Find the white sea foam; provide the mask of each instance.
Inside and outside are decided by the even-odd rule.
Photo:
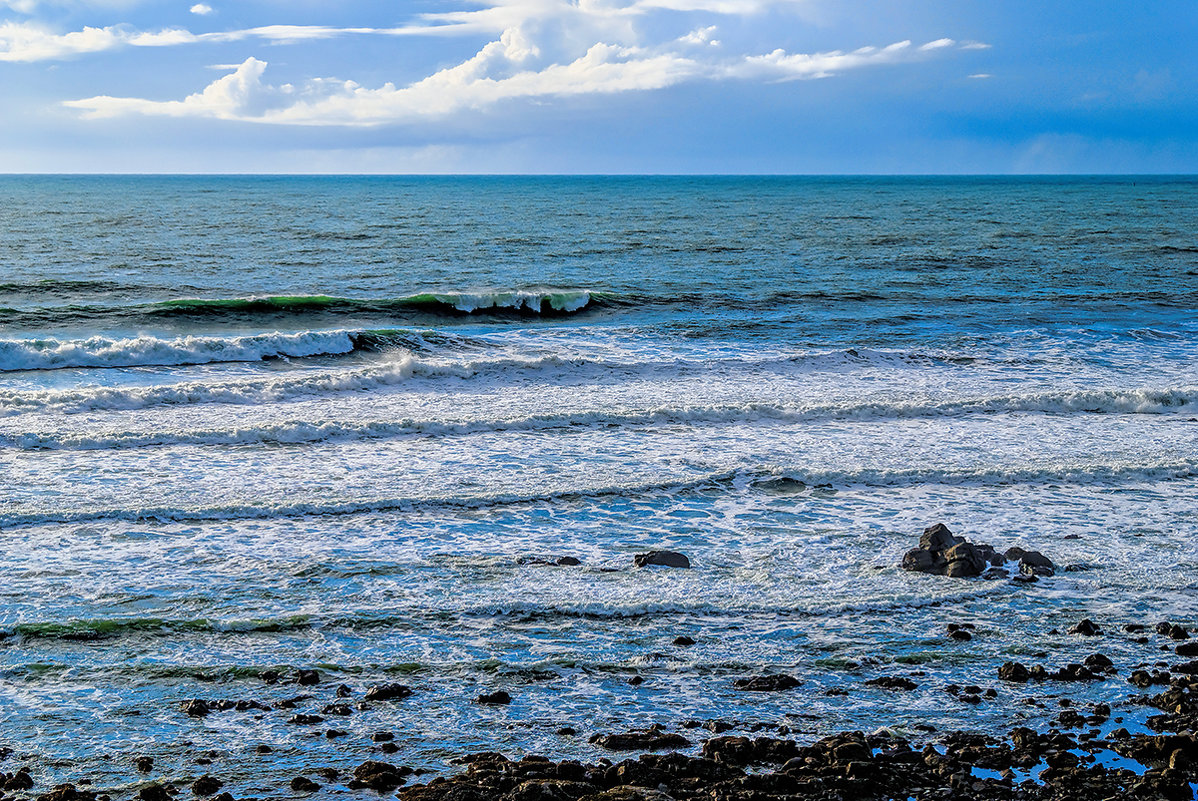
[[[635,482],[535,493],[506,492],[462,495],[378,497],[327,503],[311,502],[260,504],[232,504],[217,506],[158,506],[98,508],[63,511],[32,511],[0,515],[0,528],[55,523],[78,523],[108,520],[194,522],[204,521],[339,516],[392,511],[408,512],[436,508],[482,509],[502,506],[583,498],[648,496],[660,493],[679,493],[705,488],[763,485],[784,478],[807,487],[822,488],[885,487],[903,488],[930,485],[985,486],[1062,484],[1122,486],[1133,483],[1192,479],[1198,477],[1198,458],[1145,464],[1097,463],[1002,468],[854,469],[829,469],[761,468],[712,473],[674,481],[641,483]]]
[[[165,431],[159,429],[92,433],[19,431],[0,435],[0,446],[32,450],[99,450],[182,445],[280,445],[411,436],[442,437],[508,431],[546,431],[564,428],[735,424],[757,422],[800,423],[841,419],[855,421],[1003,414],[1167,414],[1198,409],[1198,388],[1050,392],[957,399],[938,402],[868,401],[790,406],[768,403],[668,406],[646,409],[597,409],[481,419],[405,419],[360,421],[295,420],[217,428]],[[415,376],[432,377],[447,375],[467,378],[479,368],[432,366],[406,356],[389,367],[270,381],[184,385],[104,391],[77,399],[76,409],[143,408],[156,405],[211,402],[249,403],[384,386]],[[501,361],[506,369],[522,364],[532,370],[560,366],[554,361],[524,363]],[[69,407],[68,392],[48,406]]]

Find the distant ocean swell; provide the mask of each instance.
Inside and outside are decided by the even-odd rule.
[[[600,294],[580,289],[553,290],[520,289],[492,291],[428,293],[389,298],[356,298],[321,295],[277,295],[234,298],[184,298],[129,305],[75,304],[30,308],[0,308],[0,323],[47,324],[93,320],[149,321],[173,318],[244,319],[321,315],[326,316],[427,314],[455,316],[477,314],[530,316],[562,316],[576,313],[602,302]],[[29,297],[32,293],[26,287],[19,295]]]
[[[495,419],[443,421],[413,419],[360,422],[315,422],[301,420],[225,428],[151,432],[127,431],[102,434],[59,434],[28,432],[0,435],[0,447],[24,450],[113,450],[148,447],[197,446],[282,445],[411,437],[447,437],[513,431],[551,431],[556,429],[686,425],[716,425],[768,421],[783,423],[818,422],[828,420],[869,421],[1018,413],[1071,414],[1125,414],[1158,415],[1198,411],[1198,387],[1160,390],[1110,390],[1036,393],[969,398],[935,403],[897,402],[867,402],[802,406],[755,403],[654,408],[643,410],[591,410]]]
[[[819,469],[746,468],[663,481],[530,493],[506,493],[487,495],[381,497],[330,503],[233,504],[218,506],[167,506],[136,508],[102,508],[68,511],[34,511],[0,515],[0,529],[59,523],[70,524],[111,520],[181,522],[337,516],[398,511],[403,512],[432,509],[481,509],[541,502],[555,502],[616,496],[631,497],[684,493],[698,490],[752,488],[789,494],[810,488],[845,489],[856,487],[899,488],[927,485],[963,485],[986,486],[1063,484],[1120,486],[1137,483],[1195,479],[1198,475],[1198,458],[1142,464],[1110,463],[1065,464],[1003,468],[954,469]]]

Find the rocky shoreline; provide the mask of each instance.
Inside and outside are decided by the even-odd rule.
[[[587,761],[530,754],[470,753],[452,760],[458,772],[441,772],[406,763],[394,731],[375,731],[359,764],[308,770],[275,780],[271,793],[233,794],[244,778],[222,774],[214,754],[197,753],[192,762],[202,775],[158,771],[153,752],[122,756],[137,779],[118,788],[101,789],[85,776],[54,785],[39,769],[38,760],[0,747],[0,801],[35,799],[39,801],[174,801],[185,798],[245,801],[249,798],[397,797],[403,801],[736,801],[942,799],[1080,801],[1104,799],[1194,799],[1198,766],[1198,658],[1198,642],[1177,622],[1145,623],[1080,619],[1061,636],[1094,647],[1081,661],[1054,664],[1050,653],[1037,653],[1040,662],[967,663],[959,680],[939,687],[952,701],[971,706],[996,701],[1056,713],[1046,727],[1012,726],[1006,731],[938,730],[930,725],[884,727],[805,739],[788,725],[692,719],[625,731],[581,732],[566,725],[556,729],[557,737],[586,739],[596,756]],[[183,718],[219,720],[222,715],[271,716],[323,740],[349,736],[336,722],[381,706],[419,700],[420,691],[396,682],[356,687],[330,680],[314,668],[283,672],[265,669],[257,677],[285,698],[186,698],[172,712]],[[939,581],[997,578],[992,569],[1016,563],[1011,580],[1027,582],[1054,575],[1054,564],[1039,552],[976,546],[936,525],[925,531],[919,548],[906,556],[902,567],[943,576]],[[730,680],[733,692],[779,694],[801,706],[806,679],[775,670]],[[861,679],[860,686],[892,693],[911,692],[928,680],[920,670]],[[636,567],[689,568],[687,556],[658,551],[636,556]],[[1102,653],[1103,638],[1117,638],[1140,649],[1137,661]],[[971,622],[945,621],[944,638],[967,643],[977,630]],[[501,690],[477,695],[471,702],[483,707],[507,706],[513,694]],[[274,749],[261,743],[251,748],[266,768]],[[570,559],[534,560],[529,565],[572,566]],[[826,688],[824,695],[850,695],[853,687]],[[695,640],[679,636],[674,645],[688,648]],[[1083,702],[1069,696],[1082,688],[1089,690]]]

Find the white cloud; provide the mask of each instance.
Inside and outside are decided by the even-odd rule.
[[[986,43],[975,41],[969,41],[962,43],[961,48],[964,50],[983,50],[990,49],[992,46]]]
[[[679,38],[678,41],[684,44],[697,45],[706,45],[719,46],[719,41],[712,38],[717,29],[716,25],[712,25],[697,29]]]
[[[971,79],[988,79],[993,77],[993,75],[988,73],[977,73],[967,76]]]
[[[202,16],[212,14],[214,10],[211,6],[205,3],[198,3],[191,6],[189,12],[193,14]]]
[[[229,74],[215,80],[203,90],[176,101],[100,96],[65,103],[89,118],[113,117],[130,113],[178,117],[199,117],[286,125],[361,126],[410,123],[511,102],[660,89],[687,81],[738,78],[796,79],[826,77],[843,70],[924,58],[928,51],[905,41],[881,48],[867,47],[848,52],[793,54],[778,50],[766,55],[716,60],[699,59],[662,48],[652,49],[597,42],[575,59],[532,68],[525,65],[541,54],[520,30],[511,28],[467,60],[401,88],[389,83],[373,90],[353,82],[328,78],[310,80],[301,86],[263,83],[266,62],[250,57]]]
[[[942,38],[927,43],[921,46],[919,50],[928,51],[951,47],[956,44],[954,40],[947,38]]]

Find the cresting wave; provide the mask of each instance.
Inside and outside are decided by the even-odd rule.
[[[38,339],[34,340],[0,340],[0,371],[42,370],[72,368],[109,368],[151,366],[181,366],[228,362],[252,362],[267,359],[344,355],[360,350],[379,350],[406,345],[416,336],[396,331],[362,331],[334,330],[291,333],[278,332],[234,337],[191,336],[166,339],[150,336],[120,339],[97,337],[81,340]]]
[[[587,410],[495,419],[444,421],[411,419],[350,422],[296,420],[255,426],[169,431],[131,431],[82,435],[27,432],[0,434],[0,446],[25,450],[112,450],[147,447],[267,445],[287,445],[409,437],[445,437],[513,431],[552,431],[557,429],[686,425],[712,425],[760,422],[796,423],[841,420],[865,421],[1012,413],[1078,414],[1166,414],[1198,408],[1198,387],[1169,390],[1121,390],[1058,392],[971,398],[935,403],[897,403],[875,402],[798,406],[757,403],[670,407],[636,410]],[[399,366],[395,378],[413,374]],[[375,377],[382,382],[386,375],[380,372]]]
[[[322,295],[270,295],[234,298],[183,298],[129,305],[75,304],[28,309],[5,309],[0,312],[0,322],[49,325],[58,322],[113,319],[122,321],[179,318],[229,319],[244,320],[260,317],[275,318],[293,316],[408,315],[415,313],[438,316],[481,314],[527,316],[560,316],[574,314],[600,302],[601,294],[581,289],[535,289],[425,293],[389,298],[357,298]]]
[[[1067,464],[1038,467],[961,469],[845,470],[815,470],[771,468],[745,468],[659,482],[635,483],[524,494],[500,493],[491,495],[369,498],[332,503],[235,504],[220,506],[120,508],[56,511],[34,511],[0,515],[0,529],[50,524],[71,524],[110,521],[207,522],[234,520],[340,516],[387,512],[408,512],[435,509],[483,509],[546,502],[565,502],[606,497],[637,497],[705,490],[782,492],[793,494],[811,489],[851,489],[855,487],[909,487],[927,485],[963,485],[986,486],[1062,484],[1117,486],[1198,478],[1198,459],[1150,464]]]

